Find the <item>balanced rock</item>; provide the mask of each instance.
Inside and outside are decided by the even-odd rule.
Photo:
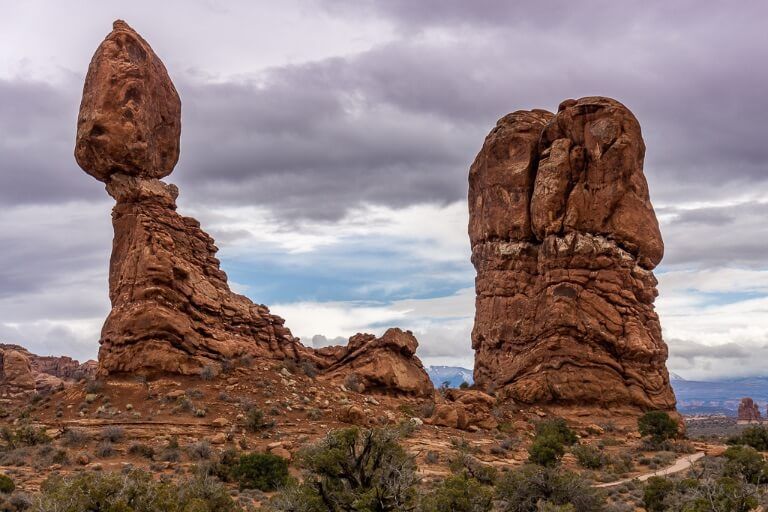
[[[106,373],[164,371],[185,374],[199,374],[207,365],[215,370],[225,361],[247,355],[277,358],[297,358],[297,351],[307,351],[283,324],[282,319],[269,313],[269,309],[232,292],[215,256],[217,248],[195,219],[181,216],[176,211],[177,187],[157,180],[171,173],[179,155],[180,119],[180,100],[163,64],[147,43],[123,21],[116,21],[114,28],[94,54],[86,80],[78,121],[78,132],[75,153],[78,164],[89,174],[106,183],[107,192],[117,201],[112,213],[114,236],[109,276],[109,286],[112,309],[102,329],[99,356],[100,371]]]
[[[404,331],[398,328],[390,328],[379,338],[371,334],[357,334],[349,339],[348,345],[341,347],[326,347],[316,351],[323,371],[322,378],[344,385],[352,379],[359,388],[353,390],[425,397],[434,395],[434,387],[419,358],[415,354],[419,343],[410,331]]]
[[[98,370],[103,374],[126,372],[144,374],[164,372],[200,375],[206,367],[215,373],[227,362],[244,356],[312,362],[332,380],[343,381],[350,372],[358,376],[364,389],[424,396],[433,393],[432,385],[415,352],[418,343],[411,333],[393,329],[380,338],[364,335],[353,336],[349,345],[317,352],[302,345],[269,309],[231,291],[216,256],[217,246],[196,220],[176,213],[177,186],[158,180],[170,174],[179,156],[181,103],[165,68],[146,41],[122,21],[116,21],[113,30],[96,51],[89,68],[80,109],[75,154],[77,162],[88,174],[105,183],[107,192],[116,202],[112,212],[114,235],[109,275],[109,290],[112,309],[101,331]]]
[[[625,106],[614,100],[597,96],[562,102],[557,115],[543,110],[517,111],[502,118],[487,137],[469,172],[469,233],[472,246],[472,261],[476,269],[476,313],[472,341],[475,352],[474,382],[482,389],[494,388],[519,402],[632,407],[642,409],[674,410],[675,401],[665,364],[668,353],[653,305],[657,282],[652,272],[663,256],[663,244],[643,172],[644,146],[638,121]]]
[[[761,421],[761,414],[758,405],[749,397],[745,397],[741,399],[738,409],[738,415],[737,417],[739,421]]]
[[[99,46],[91,61],[85,82],[78,120],[75,156],[78,163],[85,171],[101,181],[106,181],[116,173],[158,179],[170,174],[178,160],[181,123],[181,103],[176,90],[163,64],[146,41],[122,20],[116,20],[113,26],[113,30]]]

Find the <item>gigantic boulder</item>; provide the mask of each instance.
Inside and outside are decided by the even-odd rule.
[[[0,373],[3,383],[11,387],[26,390],[31,390],[35,389],[35,376],[32,370],[29,360],[23,351],[5,348],[0,353]]]
[[[415,355],[418,343],[411,332],[391,327],[379,338],[371,334],[358,334],[350,338],[348,345],[343,347],[327,347],[317,351],[323,371],[322,378],[340,384],[345,384],[360,392],[373,392],[420,397],[431,397],[434,393],[434,387],[419,358]]]
[[[749,397],[745,397],[741,399],[738,409],[738,415],[737,417],[739,421],[758,421],[762,420],[758,405]]]
[[[476,313],[472,341],[475,352],[475,383],[482,389],[494,388],[521,403],[544,403],[673,410],[676,406],[665,363],[668,353],[653,305],[657,282],[652,272],[663,256],[663,244],[643,172],[644,145],[638,121],[623,104],[602,96],[563,101],[556,115],[542,110],[514,112],[501,119],[487,137],[469,172],[469,234],[472,246],[472,261],[476,269]]]
[[[85,171],[101,181],[107,181],[115,173],[159,179],[170,174],[178,160],[181,123],[181,103],[177,92],[163,64],[146,41],[121,19],[113,23],[113,30],[99,46],[91,61],[85,82],[78,120],[75,156],[78,163]]]
[[[80,108],[75,156],[78,163],[88,174],[105,183],[107,191],[116,201],[112,214],[114,236],[109,276],[109,286],[112,309],[102,329],[99,356],[100,371],[104,373],[125,372],[149,373],[159,371],[187,374],[199,373],[206,367],[219,368],[225,361],[247,355],[280,358],[297,358],[297,352],[306,350],[283,324],[283,319],[270,314],[266,306],[256,304],[229,289],[226,275],[220,268],[213,239],[203,231],[195,219],[181,216],[176,211],[177,188],[158,180],[171,173],[179,155],[180,119],[180,100],[163,64],[147,43],[123,21],[116,21],[113,30],[98,48],[90,64]]]

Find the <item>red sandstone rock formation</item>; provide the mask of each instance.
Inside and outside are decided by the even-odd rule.
[[[327,379],[344,380],[349,373],[357,374],[364,389],[425,396],[434,390],[415,352],[418,343],[412,334],[391,328],[381,339],[368,335],[353,336],[349,345],[316,353],[295,339],[280,317],[270,314],[269,309],[231,291],[215,256],[217,248],[195,219],[180,216],[176,211],[177,187],[158,180],[170,174],[179,156],[180,100],[165,68],[148,44],[123,21],[116,21],[114,28],[97,50],[90,65],[80,109],[75,154],[78,164],[89,174],[106,184],[106,191],[117,201],[112,213],[114,236],[109,278],[112,309],[102,329],[99,362],[101,373],[125,372],[199,374],[205,367],[220,368],[224,362],[244,356],[312,361],[325,371]]]
[[[109,281],[112,310],[103,327],[99,357],[100,367],[103,372],[167,371],[185,374],[199,373],[205,366],[219,367],[222,361],[248,355],[292,358],[303,348],[284,325],[283,319],[270,314],[266,306],[256,304],[228,289],[226,274],[220,268],[213,239],[201,230],[198,221],[176,214],[177,188],[157,180],[172,171],[179,155],[180,119],[180,100],[163,64],[144,40],[124,22],[116,21],[113,30],[96,51],[89,68],[80,109],[75,156],[80,166],[88,173],[106,183],[107,192],[117,201],[113,211],[114,238]]]
[[[0,376],[2,376],[2,383],[14,388],[25,390],[31,390],[35,389],[35,376],[30,365],[29,359],[22,351],[11,348],[3,348],[0,352]]]
[[[476,315],[472,338],[475,356],[475,381],[480,388],[496,388],[519,402],[635,407],[642,409],[674,410],[675,400],[665,365],[667,349],[653,305],[657,282],[652,272],[663,256],[663,245],[642,168],[645,149],[638,122],[625,106],[609,98],[591,97],[562,102],[557,115],[541,110],[514,112],[501,119],[487,137],[469,172],[469,228],[476,278]]]
[[[738,421],[758,421],[762,420],[758,405],[754,402],[752,398],[748,397],[745,397],[741,399],[738,409]]]
[[[8,344],[0,344],[0,352],[3,356],[3,360],[0,364],[0,373],[3,382],[12,386],[28,389],[34,388],[40,391],[48,391],[70,382],[74,382],[83,378],[93,378],[96,373],[96,361],[88,361],[82,364],[68,356],[39,356],[18,345]],[[5,360],[9,362],[10,367],[6,370]]]
[[[418,342],[411,332],[391,327],[379,339],[371,334],[358,334],[350,338],[348,345],[341,347],[328,347],[317,350],[316,354],[321,357],[320,364],[324,366],[322,378],[342,384],[352,383],[353,390],[360,392],[366,391],[389,392],[422,397],[434,395],[434,387],[416,354]]]

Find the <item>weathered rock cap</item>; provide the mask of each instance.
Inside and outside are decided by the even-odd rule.
[[[100,181],[107,182],[114,173],[121,173],[138,177],[159,179],[170,174],[178,160],[179,154],[181,123],[181,104],[179,96],[163,64],[147,42],[124,21],[118,20],[113,23],[113,30],[98,47],[91,61],[85,82],[78,120],[75,157],[81,168]]]

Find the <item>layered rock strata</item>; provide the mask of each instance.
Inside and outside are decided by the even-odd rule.
[[[86,172],[106,184],[107,192],[117,201],[112,213],[114,237],[109,276],[109,285],[112,310],[103,326],[99,355],[100,371],[107,372],[167,371],[184,374],[200,373],[205,366],[220,367],[223,361],[247,355],[293,358],[303,348],[280,318],[271,314],[266,306],[256,304],[229,289],[226,275],[220,268],[213,239],[201,230],[198,221],[176,213],[177,188],[158,180],[171,173],[179,155],[181,102],[164,66],[146,42],[124,22],[116,21],[113,30],[97,49],[88,70],[79,114],[75,158]]]
[[[358,392],[371,391],[425,397],[434,395],[434,387],[416,353],[418,342],[411,332],[391,327],[380,337],[370,334],[358,334],[350,338],[348,344],[343,347],[338,346],[318,349],[315,354],[321,359],[324,373],[323,378],[349,387]]]
[[[79,115],[75,156],[79,165],[90,175],[105,183],[108,194],[117,201],[112,212],[114,235],[109,275],[109,290],[112,309],[100,334],[99,371],[103,374],[128,372],[142,374],[161,373],[198,374],[207,368],[214,372],[244,356],[309,362],[317,366],[327,379],[343,381],[351,374],[358,377],[362,390],[424,396],[434,392],[431,383],[415,352],[418,343],[411,333],[392,328],[379,338],[371,335],[356,335],[347,346],[315,352],[301,344],[279,317],[270,313],[269,309],[231,291],[216,256],[217,248],[196,220],[176,213],[177,187],[159,180],[171,173],[179,157],[182,103],[163,64],[147,43],[123,21],[115,21],[114,28],[94,54],[86,79]]]
[[[644,146],[639,124],[628,108],[614,100],[598,96],[562,102],[556,115],[543,110],[517,111],[502,118],[487,137],[469,172],[469,233],[472,246],[472,261],[476,269],[476,317],[471,339],[475,353],[474,381],[482,389],[494,388],[519,402],[609,406],[628,406],[644,409],[674,410],[675,400],[665,365],[667,350],[653,305],[657,282],[652,271],[662,258],[663,244],[643,172]]]
[[[740,421],[761,421],[762,417],[757,404],[749,396],[741,399],[738,409],[737,418]]]

